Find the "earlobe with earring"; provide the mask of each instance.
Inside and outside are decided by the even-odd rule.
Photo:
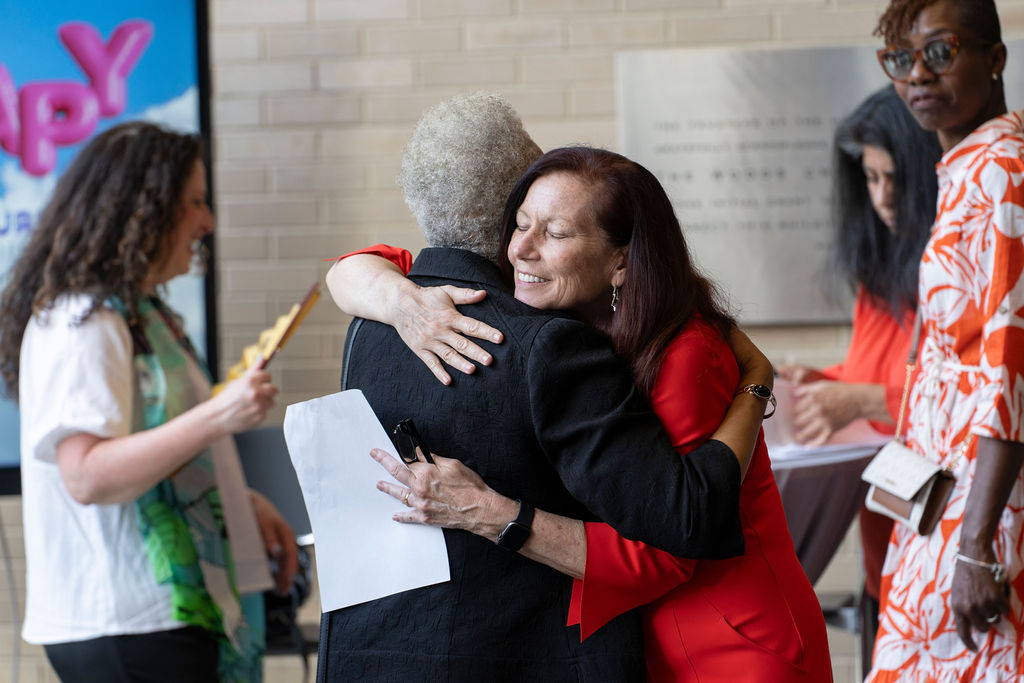
[[[614,314],[617,310],[617,306],[619,294],[619,289],[617,286],[613,285],[612,297],[611,302],[611,307]]]
[[[998,81],[999,79],[999,74],[997,73],[992,73],[992,80],[994,81]]]

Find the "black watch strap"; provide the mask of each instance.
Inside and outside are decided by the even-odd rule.
[[[519,510],[515,519],[509,523],[499,535],[496,541],[497,545],[512,552],[517,552],[525,543],[530,535],[535,511],[533,506],[526,501],[518,500]]]

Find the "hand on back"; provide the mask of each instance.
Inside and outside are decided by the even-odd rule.
[[[452,381],[442,364],[446,364],[465,374],[472,374],[476,368],[471,360],[486,366],[492,362],[492,356],[468,338],[472,337],[497,343],[502,342],[502,333],[480,321],[463,315],[456,309],[456,305],[475,303],[485,298],[487,292],[445,285],[438,287],[422,287],[399,300],[395,314],[395,327],[403,341],[424,363],[439,381],[447,385]]]

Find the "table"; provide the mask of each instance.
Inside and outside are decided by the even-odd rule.
[[[812,585],[818,580],[845,536],[865,497],[868,485],[859,478],[861,473],[878,449],[877,444],[840,453],[810,453],[797,457],[773,458],[772,467],[779,490],[797,555]]]

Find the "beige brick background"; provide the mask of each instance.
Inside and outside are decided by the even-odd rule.
[[[698,46],[819,45],[867,43],[883,2],[872,0],[210,0],[218,279],[219,345],[222,368],[233,362],[248,343],[327,272],[321,259],[380,241],[418,249],[423,243],[395,186],[399,155],[416,119],[425,108],[454,93],[484,89],[502,92],[519,110],[528,128],[543,149],[578,141],[616,148],[613,55],[621,50]],[[337,390],[340,353],[348,321],[325,298],[271,367],[282,394],[271,420],[280,422],[286,404]],[[841,359],[850,332],[845,326],[761,327],[748,331],[774,361],[825,364]],[[856,544],[849,537],[818,588],[849,591],[857,585]],[[16,584],[24,599],[24,563],[18,499],[0,500],[3,528],[13,548]],[[11,658],[10,600],[0,588],[0,681],[8,680]],[[55,680],[39,650],[22,644],[21,680],[31,683]],[[837,681],[856,680],[851,638],[835,633],[833,647]],[[1024,31],[1024,0],[997,0],[1007,36]],[[300,680],[299,667],[277,659],[268,665],[268,681]]]

